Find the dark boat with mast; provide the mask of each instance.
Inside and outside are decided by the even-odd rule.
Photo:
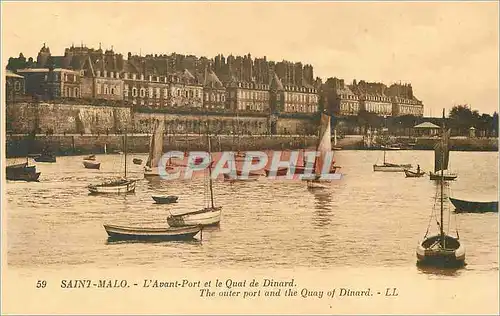
[[[418,246],[416,251],[417,259],[419,264],[429,265],[441,267],[452,267],[463,266],[465,263],[465,247],[459,238],[458,229],[456,229],[456,238],[445,233],[444,221],[445,203],[448,199],[444,192],[445,188],[448,188],[448,183],[444,176],[445,162],[445,153],[441,150],[441,159],[437,161],[441,176],[439,180],[439,196],[435,198],[439,200],[440,217],[436,220],[439,229],[439,233],[428,237],[430,222],[423,240]],[[444,124],[444,108],[443,110],[443,117],[441,143],[441,148],[446,147],[446,134]],[[431,215],[431,221],[435,214],[434,210]],[[448,231],[450,227],[450,223],[448,223]]]
[[[12,165],[6,167],[6,179],[13,181],[25,181],[29,182],[34,181],[38,181],[41,173],[36,171],[36,166],[29,166],[28,157],[25,163],[18,164]]]

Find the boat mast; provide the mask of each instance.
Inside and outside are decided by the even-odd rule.
[[[444,151],[445,151],[444,144],[445,130],[444,123],[445,117],[444,108],[443,111],[442,129],[441,146],[441,176],[440,180],[441,192],[440,215],[440,238],[441,246],[444,250],[445,245],[444,230],[444,221],[443,223],[444,217],[443,219],[444,203],[443,199],[444,197],[443,191],[444,185],[444,174],[443,170],[444,166],[444,160],[445,156]]]
[[[211,169],[212,161],[211,150],[210,135],[211,134],[207,133],[208,143],[208,147],[210,160],[209,161],[209,184],[210,192],[211,204],[211,208],[214,208],[214,200],[212,182],[212,167]]]

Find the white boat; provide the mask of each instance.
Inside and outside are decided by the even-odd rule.
[[[136,186],[136,180],[126,179],[115,179],[117,180],[112,180],[99,184],[93,185],[89,185],[88,188],[91,193],[130,193],[135,192]]]
[[[100,169],[100,162],[98,162],[91,160],[83,160],[83,164],[85,168],[90,169]]]
[[[131,193],[135,192],[136,186],[136,180],[127,179],[127,145],[128,147],[127,138],[127,133],[125,132],[123,144],[124,144],[124,174],[123,178],[109,180],[99,184],[92,184],[87,186],[88,190],[93,194],[108,194],[112,193],[117,194],[127,193]]]
[[[407,169],[411,169],[412,168],[412,164],[402,164],[390,163],[386,161],[386,150],[393,150],[395,149],[391,146],[386,146],[382,145],[381,147],[383,150],[383,163],[381,164],[374,164],[373,167],[373,171],[376,172],[403,172]]]
[[[172,215],[167,218],[167,223],[172,227],[178,227],[195,225],[196,226],[207,226],[218,225],[221,219],[222,207],[218,206],[219,207],[210,207],[204,208],[200,210],[186,213]]]
[[[417,263],[424,265],[429,265],[441,267],[452,267],[463,266],[465,263],[465,247],[460,238],[458,232],[456,228],[456,237],[448,234],[450,226],[449,221],[445,233],[445,218],[449,220],[450,214],[444,217],[444,211],[451,212],[449,205],[449,200],[447,195],[444,191],[448,188],[449,184],[445,179],[443,170],[445,169],[449,157],[446,156],[446,150],[440,150],[447,147],[447,141],[449,136],[449,132],[445,132],[444,127],[444,109],[443,111],[443,120],[441,141],[436,152],[440,154],[440,158],[436,160],[437,165],[435,166],[441,173],[436,198],[440,201],[434,205],[439,205],[439,211],[440,217],[435,216],[435,209],[431,213],[431,221],[429,221],[429,226],[423,239],[418,245],[416,251]],[[439,232],[428,237],[430,224],[434,222],[432,219],[435,219]]]
[[[207,226],[218,225],[221,219],[222,207],[220,206],[215,206],[214,201],[213,186],[211,174],[212,174],[212,167],[209,163],[208,170],[208,174],[209,182],[208,180],[210,198],[208,202],[206,207],[200,210],[193,211],[189,211],[178,214],[172,214],[167,218],[167,222],[170,226],[175,227],[180,227],[188,225],[203,226]],[[210,146],[210,139],[208,135],[207,136],[208,140],[209,154],[211,149]]]
[[[316,151],[320,153],[315,159],[313,167],[314,175],[312,175],[312,179],[306,179],[302,178],[306,181],[308,189],[324,189],[329,187],[332,181],[324,179],[321,179],[321,175],[325,161],[325,156],[332,153],[331,138],[331,116],[323,112],[321,115],[320,129],[319,134],[319,138],[317,147]]]

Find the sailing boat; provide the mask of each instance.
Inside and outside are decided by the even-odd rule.
[[[90,192],[95,194],[100,193],[130,193],[135,191],[136,185],[136,180],[127,179],[127,150],[128,152],[127,143],[127,134],[125,131],[124,140],[124,177],[122,178],[115,179],[101,183],[102,184],[89,185],[88,188]]]
[[[332,153],[331,138],[331,120],[330,116],[323,112],[321,116],[320,128],[319,135],[319,140],[317,150],[320,154],[319,156],[315,158],[313,168],[314,172],[313,179],[307,179],[307,187],[312,189],[315,188],[327,188],[330,180],[321,179],[323,167],[325,163],[325,155]],[[338,167],[333,166],[331,173],[335,173]]]
[[[439,229],[439,234],[428,237],[429,226],[423,240],[418,246],[416,252],[418,263],[442,266],[462,266],[465,262],[465,248],[459,239],[458,230],[456,230],[456,237],[448,235],[444,230],[444,222],[445,200],[448,201],[448,196],[444,195],[444,190],[448,185],[444,176],[444,172],[446,160],[446,156],[445,151],[441,150],[441,159],[439,159],[437,167],[439,167],[440,172],[439,187],[439,198],[440,212],[440,218],[437,222]],[[440,144],[441,148],[445,148],[447,136],[444,129],[444,109],[443,111],[442,135]],[[448,207],[448,212],[450,211]]]
[[[214,201],[212,174],[212,158],[208,168],[209,186],[210,201],[206,207],[200,210],[180,214],[170,215],[167,219],[167,223],[172,227],[195,226],[210,226],[217,225],[220,223],[222,208],[221,206],[215,206]],[[209,154],[211,159],[211,153],[210,138],[207,133],[208,140]]]
[[[164,122],[156,119],[153,133],[151,136],[150,145],[150,149],[148,159],[144,168],[144,177],[153,176],[159,176],[160,174],[158,166],[162,156],[163,152],[164,125]]]
[[[407,169],[411,169],[413,165],[409,164],[398,164],[390,163],[386,161],[386,150],[390,150],[388,146],[380,146],[383,150],[383,164],[374,164],[373,167],[373,171],[390,172],[402,172],[406,170]]]
[[[443,141],[436,144],[434,148],[435,159],[434,168],[434,172],[429,171],[430,180],[440,180],[442,175],[445,180],[455,180],[458,176],[458,175],[448,170],[449,158],[450,155],[449,146],[450,131],[449,130],[443,134]]]

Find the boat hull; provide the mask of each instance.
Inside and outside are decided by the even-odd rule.
[[[459,175],[446,171],[444,171],[443,175],[443,179],[446,181],[451,181],[455,180],[458,176]],[[431,171],[429,172],[430,180],[441,180],[441,173],[440,171],[434,172]]]
[[[112,185],[89,185],[88,188],[91,193],[96,194],[114,194],[131,193],[135,192],[136,185],[136,181],[132,180],[127,181],[120,184]]]
[[[103,225],[110,239],[115,240],[192,240],[200,231],[202,227],[195,227],[169,228],[153,228],[131,227],[112,225]]]
[[[26,163],[21,164],[13,165],[6,167],[6,179],[13,181],[38,181],[40,176],[41,172],[36,172],[36,166],[30,166]]]
[[[400,164],[402,165],[396,164],[384,164],[380,165],[374,164],[373,167],[373,171],[380,172],[403,172],[408,169],[412,167],[412,165],[410,164]]]
[[[152,199],[158,204],[164,204],[177,203],[178,197],[176,196],[152,196]]]
[[[55,163],[56,161],[56,157],[54,156],[39,156],[33,159],[35,160],[33,161],[40,162]]]
[[[100,169],[100,162],[90,161],[83,161],[83,164],[86,169]]]
[[[498,201],[485,202],[471,201],[462,200],[450,197],[449,199],[454,206],[456,212],[461,212],[459,213],[466,212],[476,213],[491,212],[498,212]]]
[[[406,177],[410,178],[421,177],[425,175],[425,172],[419,172],[419,173],[408,170],[404,170],[405,174]]]
[[[142,163],[142,159],[134,158],[133,161],[133,163],[137,165],[141,165]]]
[[[182,214],[171,215],[167,219],[167,223],[172,227],[195,226],[211,226],[220,224],[221,217],[222,207],[216,207],[214,208],[207,208],[199,211]]]
[[[439,242],[440,238],[439,234],[425,239],[417,246],[416,254],[417,258],[417,263],[424,265],[431,265],[441,267],[463,266],[465,263],[465,247],[457,238],[446,235],[445,238],[445,244],[446,246],[443,250],[440,246],[435,247]]]

